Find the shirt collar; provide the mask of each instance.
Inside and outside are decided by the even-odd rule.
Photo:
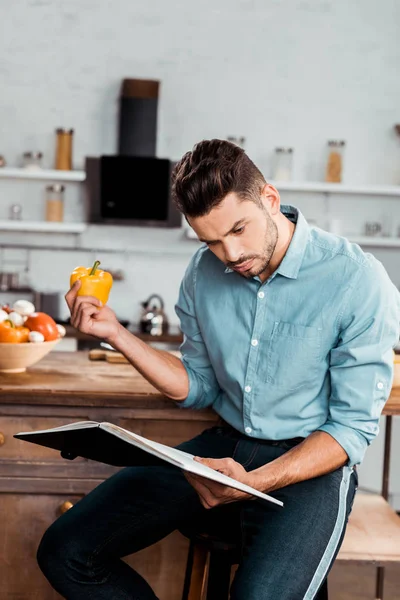
[[[306,220],[300,211],[296,208],[290,205],[281,205],[281,212],[296,225],[292,239],[282,261],[279,266],[276,272],[285,277],[295,279],[297,278],[303,260],[307,245],[309,236],[309,226]]]
[[[296,208],[290,205],[281,205],[281,212],[296,225],[292,239],[284,257],[276,272],[285,277],[295,279],[297,278],[303,259],[308,241],[309,231],[309,226],[306,220],[300,211]],[[229,267],[225,268],[225,273],[230,273],[235,272]]]

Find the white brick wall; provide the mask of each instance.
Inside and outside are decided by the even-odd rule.
[[[395,0],[285,0],[154,0],[144,3],[138,0],[21,0],[7,3],[7,12],[0,27],[0,151],[11,165],[16,165],[24,151],[38,149],[44,152],[46,166],[53,166],[55,127],[75,127],[74,166],[81,169],[85,156],[116,152],[117,102],[121,80],[125,77],[157,78],[162,81],[159,119],[158,156],[177,159],[200,138],[245,135],[247,151],[269,177],[273,147],[291,144],[295,149],[295,179],[319,180],[322,176],[327,138],[347,139],[344,179],[349,183],[371,183],[400,184],[400,139],[394,135],[393,124],[400,121],[399,100],[400,95],[398,25],[400,17],[400,3]],[[103,263],[125,269],[128,280],[115,285],[113,303],[119,316],[132,319],[138,311],[139,301],[155,290],[165,296],[169,315],[174,320],[173,308],[180,279],[194,246],[180,241],[180,231],[130,230],[92,227],[85,237],[0,234],[0,245],[21,240],[37,245],[83,246],[82,252],[31,251],[29,259],[30,273],[24,275],[43,289],[64,290],[69,271],[78,263],[91,261],[95,252],[88,249],[130,248],[130,253],[99,256]],[[383,208],[400,224],[399,201],[368,200],[338,199],[334,206],[346,232],[361,232],[366,218],[380,219]],[[25,219],[43,219],[43,182],[7,182],[0,180],[0,218],[7,218],[10,203],[22,202]],[[84,214],[79,185],[70,184],[67,189],[66,220],[77,220]],[[323,219],[323,197],[297,198],[307,217]],[[400,284],[396,251],[381,250],[377,254],[384,262],[396,284]],[[0,269],[12,267],[17,259],[2,253]],[[169,248],[169,255],[156,254],[153,248]],[[135,249],[154,251],[147,256]]]

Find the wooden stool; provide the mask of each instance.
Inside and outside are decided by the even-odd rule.
[[[190,541],[183,591],[182,600],[228,600],[231,575],[231,567],[239,562],[240,550],[236,545],[225,541],[220,538],[205,534],[186,535]],[[328,588],[326,580],[314,600],[328,600]]]

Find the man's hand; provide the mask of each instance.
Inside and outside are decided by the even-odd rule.
[[[252,498],[252,496],[240,491],[213,481],[195,474],[184,471],[185,477],[194,488],[198,494],[202,505],[207,509],[213,508],[219,505]],[[213,469],[233,478],[242,483],[249,485],[253,487],[253,478],[250,473],[246,472],[243,466],[238,463],[231,458],[217,459],[212,459],[195,457],[195,460]]]
[[[107,306],[103,306],[101,302],[96,298],[91,296],[76,296],[81,284],[79,279],[72,287],[66,295],[65,298],[71,314],[71,323],[75,328],[84,333],[92,335],[99,338],[105,339],[111,343],[117,337],[120,325],[113,311]]]

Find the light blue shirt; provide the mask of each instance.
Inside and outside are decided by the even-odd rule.
[[[296,226],[290,245],[279,267],[264,284],[258,277],[246,279],[228,268],[204,245],[192,258],[182,282],[176,309],[184,336],[181,352],[190,383],[189,396],[178,406],[194,408],[212,407],[222,418],[237,430],[253,438],[276,440],[307,436],[317,430],[328,432],[344,448],[349,458],[349,465],[360,463],[367,447],[379,431],[379,417],[390,392],[393,373],[393,347],[399,341],[400,296],[380,262],[345,239],[308,225],[300,211],[290,206],[282,206],[281,210]]]

